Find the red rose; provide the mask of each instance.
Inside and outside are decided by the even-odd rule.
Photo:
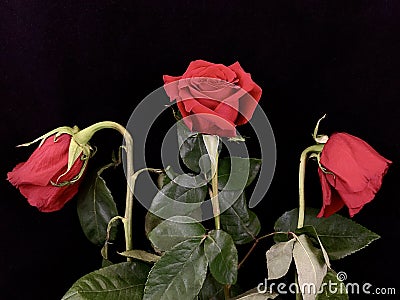
[[[67,171],[69,147],[71,139],[71,135],[63,134],[55,140],[53,136],[48,137],[42,145],[36,149],[25,163],[19,163],[12,171],[8,173],[8,180],[19,189],[22,195],[26,197],[31,206],[36,206],[41,212],[50,212],[59,210],[77,193],[82,177],[73,183],[61,186],[55,186],[54,183],[61,183],[70,181],[76,177],[80,172],[84,163],[81,159],[77,159],[69,171],[65,173]]]
[[[323,206],[317,217],[327,217],[338,211],[345,205],[347,206],[351,217],[358,213],[364,205],[372,200],[382,185],[382,181],[383,177],[386,173],[391,162],[380,155],[368,144],[364,141],[356,137],[346,133],[335,133],[329,138],[322,151],[320,158],[320,163],[325,170],[318,170],[322,187],[323,199]]]
[[[235,126],[247,123],[252,116],[262,93],[261,89],[251,78],[250,74],[245,72],[238,62],[227,67],[221,64],[215,64],[201,60],[197,60],[190,63],[185,73],[181,76],[176,77],[165,75],[163,77],[165,85],[164,87],[171,101],[177,100],[177,105],[184,119],[185,124],[189,127],[190,130],[208,134],[231,137],[236,136]]]

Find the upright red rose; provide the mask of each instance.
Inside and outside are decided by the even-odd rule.
[[[165,90],[171,100],[177,100],[177,106],[190,130],[208,134],[230,137],[236,136],[236,131],[235,127],[246,123],[250,120],[261,96],[262,92],[261,88],[253,81],[249,73],[245,72],[238,62],[227,67],[221,64],[216,64],[201,60],[197,60],[190,63],[185,73],[181,76],[176,77],[164,75]]]
[[[63,134],[54,140],[54,135],[47,138],[42,145],[37,148],[26,162],[18,164],[12,171],[8,173],[8,180],[19,189],[22,195],[26,197],[30,205],[37,207],[41,212],[50,212],[60,210],[77,192],[82,178],[70,184],[62,185],[62,183],[70,182],[81,172],[84,162],[78,158],[67,173],[68,157],[71,136],[67,134]]]
[[[382,180],[392,162],[383,157],[364,141],[356,137],[346,133],[335,133],[329,138],[322,151],[320,158],[320,162],[324,170],[318,170],[322,187],[323,199],[323,206],[317,217],[327,217],[338,211],[345,205],[347,206],[351,217],[360,211],[364,205],[372,200],[382,185]]]

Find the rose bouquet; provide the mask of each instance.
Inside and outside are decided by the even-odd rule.
[[[273,175],[275,160],[275,146],[272,130],[267,118],[258,105],[263,91],[237,62],[229,66],[199,60],[191,63],[182,76],[164,76],[164,86],[142,102],[126,127],[111,121],[99,122],[81,130],[77,127],[60,127],[23,146],[41,141],[39,145],[26,162],[18,164],[8,175],[8,179],[31,204],[43,212],[58,211],[72,198],[77,198],[77,209],[82,228],[89,241],[97,245],[104,264],[100,268],[78,279],[62,298],[64,299],[273,299],[280,296],[274,288],[241,291],[237,273],[261,240],[271,237],[275,243],[266,252],[266,260],[259,267],[268,269],[268,280],[276,280],[288,275],[293,260],[295,269],[291,277],[297,284],[296,299],[349,299],[346,287],[332,268],[330,261],[340,259],[365,247],[380,236],[347,218],[336,213],[346,206],[351,218],[375,197],[391,162],[383,157],[364,141],[347,133],[333,133],[330,137],[318,134],[321,118],[317,123],[313,135],[314,143],[301,153],[299,171],[299,207],[285,213],[276,221],[272,232],[262,233],[260,222],[253,207],[263,199]],[[142,133],[146,134],[154,120],[169,102],[177,121],[163,142],[165,167],[147,167],[143,159]],[[108,128],[116,130],[124,136],[124,142],[115,155],[100,168],[92,170],[90,161],[96,151],[90,140],[96,132]],[[304,185],[306,162],[310,159],[315,160],[322,188],[322,206],[320,210],[306,207]],[[102,175],[106,169],[124,165],[127,187],[124,213],[118,212],[118,206]],[[145,236],[151,243],[153,249],[136,249],[133,237],[133,203],[137,200],[148,209],[145,219]],[[249,157],[245,136],[240,135],[237,126],[250,124],[259,142],[262,158]],[[124,250],[114,243],[121,237],[119,224],[123,224]],[[237,249],[245,244],[252,244],[247,253],[240,258]],[[340,287],[335,290],[329,288],[332,283]],[[251,191],[251,199],[245,194]]]

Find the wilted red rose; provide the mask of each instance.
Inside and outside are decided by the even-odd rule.
[[[383,157],[364,141],[356,137],[346,133],[335,133],[329,138],[322,151],[320,158],[320,162],[325,170],[318,169],[320,180],[322,185],[323,201],[323,206],[317,217],[327,217],[338,211],[345,205],[347,206],[351,217],[358,213],[366,203],[370,202],[381,187],[383,177],[386,173],[391,162]]]
[[[253,81],[249,73],[245,72],[237,61],[228,67],[224,65],[211,63],[203,60],[197,60],[190,63],[185,73],[181,76],[176,77],[172,76],[164,75],[165,89],[171,101],[177,100],[177,105],[184,119],[185,124],[189,127],[190,130],[208,134],[231,137],[236,136],[236,126],[244,124],[248,122],[252,116],[257,104],[261,97],[262,91],[260,87]]]
[[[8,180],[19,189],[22,195],[26,197],[30,205],[37,207],[41,212],[50,212],[59,210],[77,193],[82,177],[73,183],[60,186],[55,186],[54,184],[69,182],[75,178],[80,172],[84,163],[81,159],[77,159],[69,171],[65,173],[67,171],[69,147],[71,139],[71,135],[63,134],[55,139],[53,135],[46,139],[42,145],[35,150],[26,162],[18,164],[12,171],[8,173]]]

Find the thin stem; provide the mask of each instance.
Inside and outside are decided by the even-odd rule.
[[[253,244],[249,251],[248,251],[244,257],[238,265],[238,267],[236,268],[240,269],[240,268],[243,264],[248,258],[251,254],[257,245],[259,241],[260,240],[256,239]]]
[[[301,154],[300,158],[299,173],[299,212],[297,228],[301,228],[304,226],[305,206],[305,202],[304,183],[305,179],[306,163],[310,153],[318,153],[322,151],[324,145],[322,144],[318,144],[309,147],[304,150]]]
[[[224,285],[224,298],[226,299],[230,299],[230,285]]]
[[[213,211],[214,218],[215,222],[215,226],[216,230],[220,230],[220,211],[218,195],[218,151],[215,158],[215,164],[213,167],[213,174],[214,174],[212,178],[212,195],[211,199]]]
[[[267,234],[260,237],[256,239],[255,240],[252,246],[246,254],[245,256],[238,265],[237,269],[241,269],[240,268],[248,258],[252,252],[253,252],[259,241],[260,241],[266,238],[276,234],[285,234],[288,232],[273,232],[268,234]]]
[[[123,222],[124,222],[124,218],[120,216],[114,216],[113,219],[112,217],[108,223],[106,233],[106,239],[103,247],[101,251],[101,253],[104,259],[108,259],[108,248],[110,236],[111,229],[113,224],[118,220],[120,220]]]

